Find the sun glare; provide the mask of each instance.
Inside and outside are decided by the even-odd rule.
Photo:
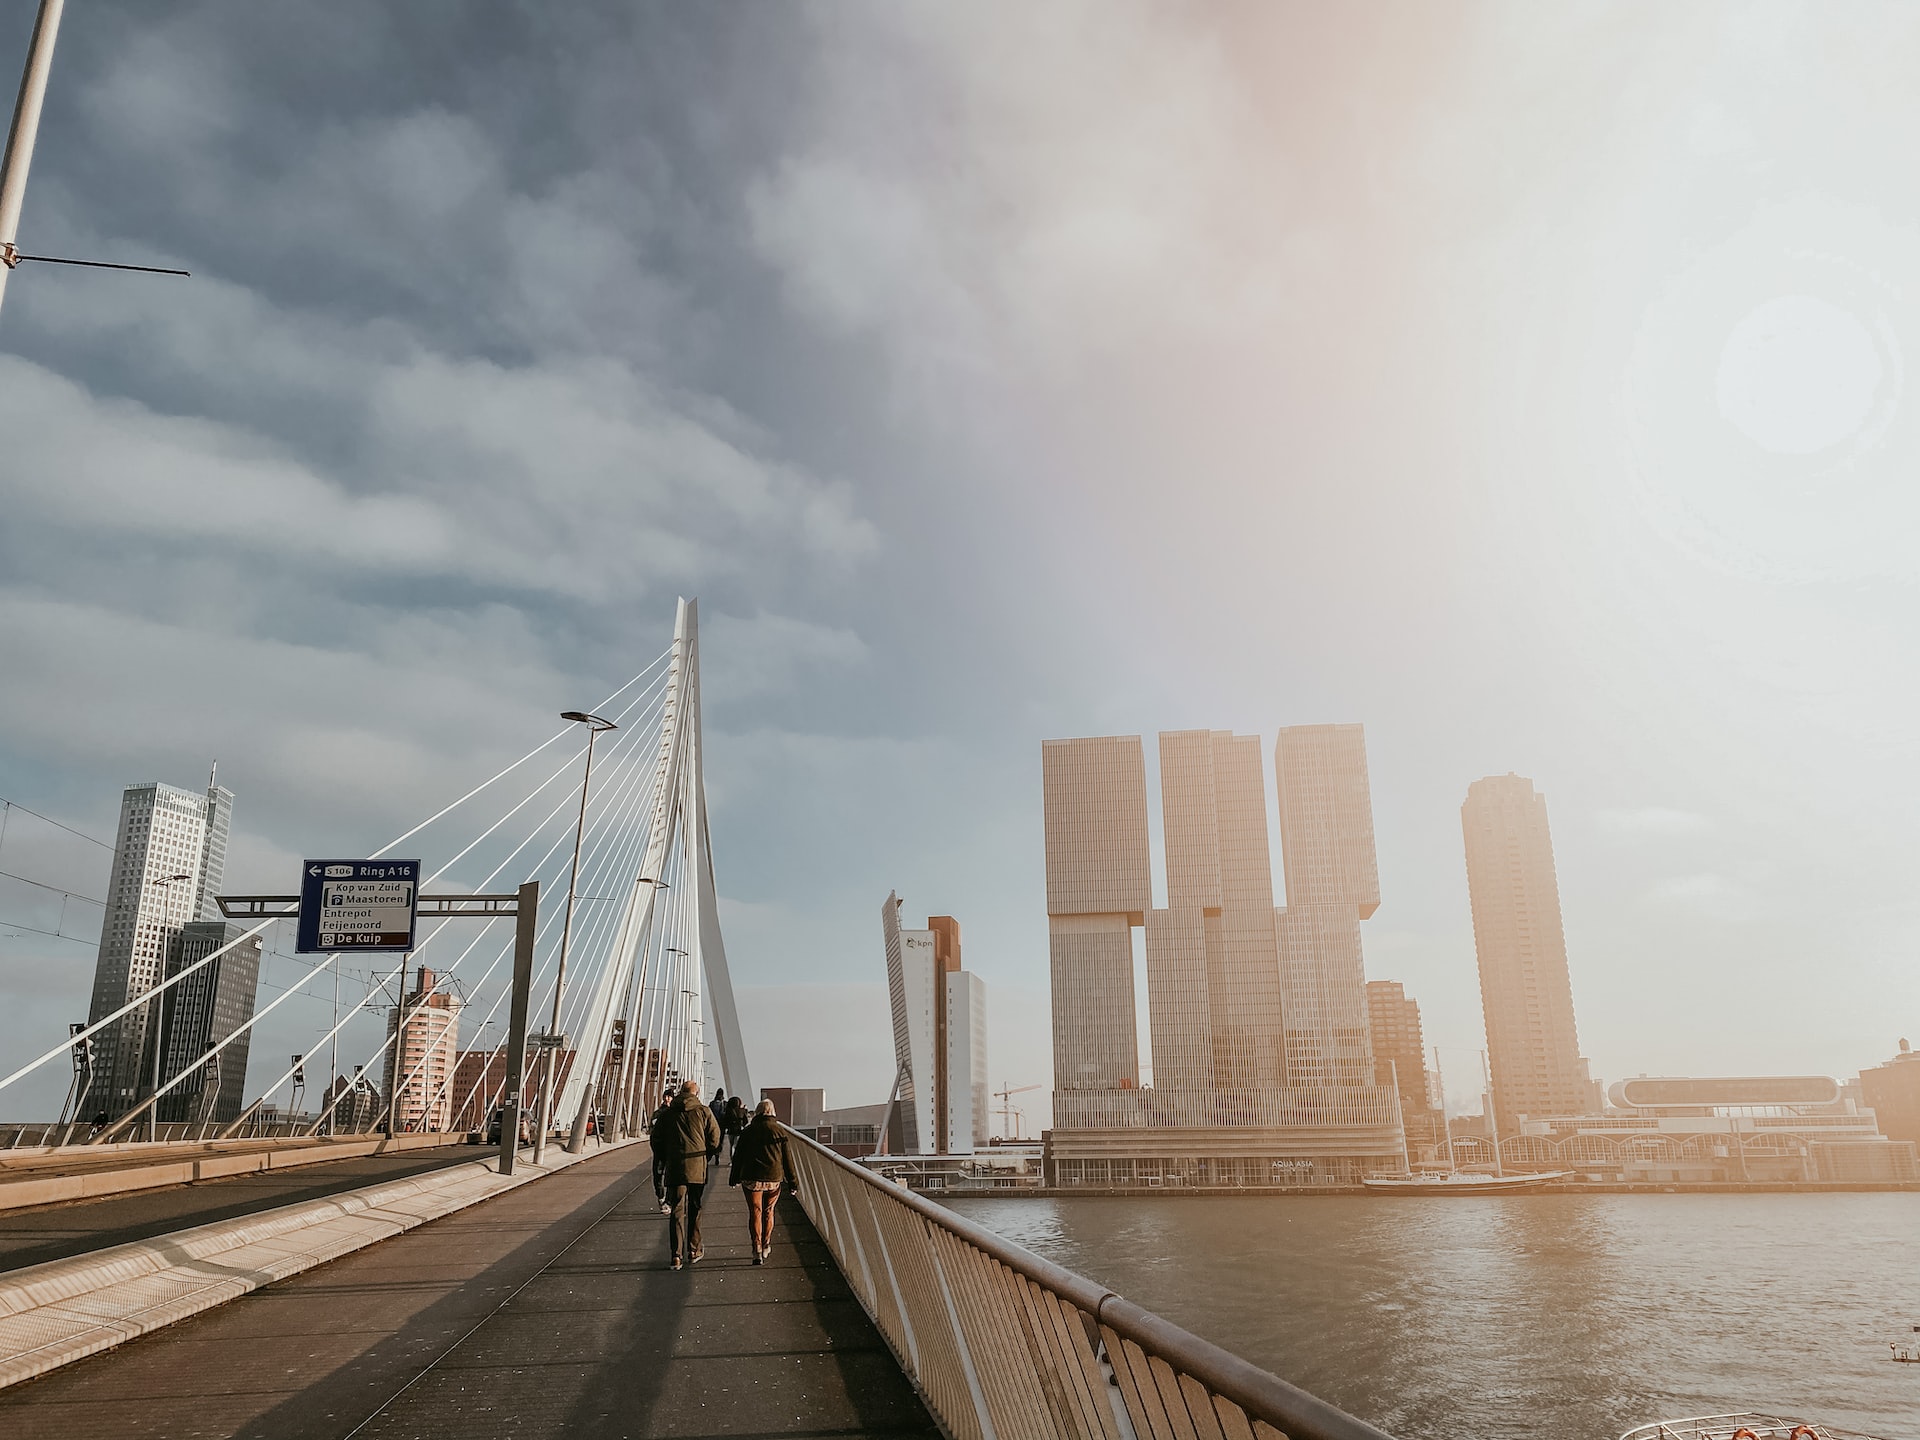
[[[1807,294],[1790,294],[1765,302],[1751,311],[1729,332],[1720,356],[1716,388],[1720,414],[1762,449],[1779,454],[1812,454],[1851,439],[1871,417],[1884,374],[1880,351],[1867,327],[1849,311]]]

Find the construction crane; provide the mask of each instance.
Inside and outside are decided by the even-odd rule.
[[[1011,1106],[1011,1096],[1043,1088],[1040,1084],[1030,1084],[1019,1087],[1004,1086],[994,1093],[1001,1101],[999,1112],[1002,1123],[1003,1138],[1020,1140],[1019,1121],[1024,1118],[1020,1108]]]

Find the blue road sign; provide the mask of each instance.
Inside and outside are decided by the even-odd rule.
[[[306,860],[303,865],[296,952],[368,951],[377,952],[409,951],[415,947],[420,860]]]

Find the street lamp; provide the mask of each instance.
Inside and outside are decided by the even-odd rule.
[[[630,1132],[635,1119],[633,1099],[636,1089],[645,1097],[649,1054],[658,1051],[657,1037],[642,1036],[637,1033],[643,1024],[646,986],[646,971],[644,965],[631,992],[631,1001],[627,1013],[629,1031],[618,1089],[619,1129],[622,1134]],[[636,887],[643,885],[654,887],[656,901],[659,891],[671,888],[667,881],[654,877],[636,876]]]
[[[171,885],[193,878],[185,873],[179,873],[150,882],[162,892],[162,913],[158,923],[156,940],[157,962],[152,988],[158,988],[163,982],[166,959],[166,924],[169,917]],[[155,1017],[153,1037],[154,1055],[152,1088],[155,1098],[147,1117],[149,1141],[158,1141],[158,1094],[161,1082],[162,1043],[165,997],[162,993],[157,999],[158,1013]]]
[[[547,1058],[541,1104],[540,1122],[536,1131],[533,1162],[537,1166],[542,1163],[548,1133],[552,1120],[560,1019],[576,894],[577,876],[593,759],[594,744],[598,734],[619,728],[615,722],[580,710],[561,713],[562,720],[587,725],[589,735],[564,916],[560,950],[548,1035]]]

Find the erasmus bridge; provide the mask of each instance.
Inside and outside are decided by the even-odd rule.
[[[696,603],[682,599],[668,649],[600,703],[370,854],[303,861],[299,895],[214,895],[211,826],[203,827],[194,952],[184,945],[185,848],[158,845],[162,787],[153,787],[141,875],[117,860],[118,883],[157,895],[110,932],[123,993],[36,1056],[0,1056],[0,1101],[32,1077],[71,1076],[62,1122],[0,1153],[0,1436],[33,1436],[482,1437],[950,1437],[956,1440],[1360,1440],[1382,1432],[789,1129],[796,1203],[778,1206],[770,1265],[741,1243],[745,1204],[717,1175],[708,1186],[703,1263],[672,1269],[644,1123],[665,1088],[687,1082],[756,1098],[721,932],[705,786]],[[41,0],[0,172],[0,287],[21,262],[153,271],[153,267],[22,253],[15,240],[63,0]],[[181,1013],[213,1014],[220,964],[290,930],[309,973],[246,1015],[196,1030]],[[304,1050],[228,1115],[219,1101],[251,1075],[248,1037],[272,1016],[276,1036],[309,1026]],[[341,1006],[342,968],[356,957],[379,962],[367,993],[394,987],[385,1035],[371,1047],[358,1003]],[[306,1088],[323,1063],[330,1080],[316,1104]]]
[[[306,980],[276,995],[204,1054],[170,1053],[135,1102],[105,1125],[58,1125],[0,1155],[0,1435],[496,1436],[938,1436],[980,1440],[1236,1440],[1380,1436],[1374,1428],[789,1129],[798,1201],[779,1207],[771,1263],[752,1263],[740,1197],[718,1174],[708,1186],[703,1263],[668,1269],[668,1220],[656,1198],[644,1121],[664,1090],[683,1079],[755,1098],[721,932],[704,778],[697,604],[682,599],[669,647],[615,693],[357,864],[391,866],[418,852],[418,938],[375,981],[403,994],[379,1043],[352,1060],[357,1075],[387,1075],[384,1114],[370,1114],[375,1086],[343,1080],[358,1008],[330,1003],[333,972],[353,951],[319,953]],[[307,925],[303,896],[220,895],[237,937],[0,1077],[0,1092],[49,1066],[70,1067],[83,1090],[89,1054],[161,1029],[146,1013],[203,966],[280,926]],[[313,1040],[226,1125],[161,1120],[175,1091],[190,1098],[226,1048],[270,1014],[312,1016]],[[413,1035],[477,1015],[463,1068]],[[324,1066],[343,1078],[303,1110],[304,1072]]]

